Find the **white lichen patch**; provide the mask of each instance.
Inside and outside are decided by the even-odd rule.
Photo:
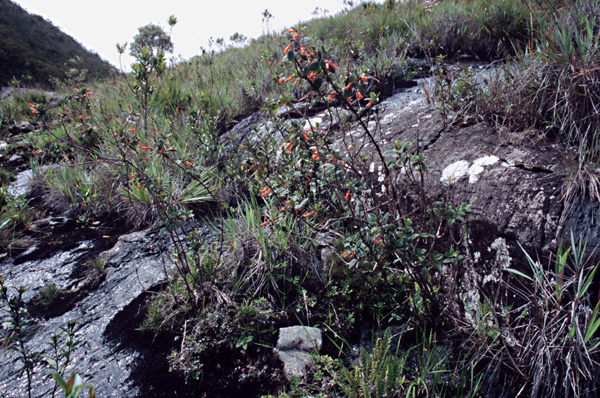
[[[323,120],[321,117],[315,117],[305,122],[304,129],[307,130],[311,128],[311,124],[313,128],[317,128],[317,124],[321,124]]]
[[[443,183],[447,184],[451,184],[467,174],[469,169],[469,162],[465,160],[461,160],[451,164],[446,167],[442,172],[442,176],[440,180]]]
[[[474,161],[472,165],[466,160],[461,160],[448,165],[442,172],[440,180],[443,184],[452,184],[462,177],[468,175],[470,184],[477,182],[479,178],[478,176],[485,170],[484,166],[489,166],[497,163],[500,159],[492,154],[488,156],[480,157]]]
[[[491,156],[486,156],[476,159],[473,164],[468,170],[469,178],[469,183],[474,183],[478,181],[478,175],[484,171],[484,166],[492,165],[498,162],[499,158],[493,155],[489,155]]]

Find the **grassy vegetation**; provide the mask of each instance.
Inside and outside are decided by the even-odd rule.
[[[592,396],[598,387],[599,315],[589,287],[598,266],[586,264],[582,242],[570,241],[570,249],[557,253],[553,273],[531,260],[532,276],[516,270],[505,276],[518,300],[493,304],[483,299],[476,310],[454,301],[464,312],[462,320],[450,319],[446,309],[455,297],[442,297],[445,270],[459,270],[467,260],[468,230],[464,223],[469,206],[428,200],[424,190],[425,157],[409,142],[397,142],[393,149],[383,150],[367,126],[377,118],[376,105],[397,86],[423,71],[412,57],[426,57],[436,79],[430,99],[439,103],[444,119],[452,112],[474,115],[509,128],[554,134],[573,156],[579,192],[596,194],[597,139],[597,2],[580,0],[574,7],[562,2],[540,4],[514,0],[482,1],[387,2],[383,5],[364,3],[352,10],[259,38],[244,47],[217,52],[210,48],[200,57],[168,67],[158,53],[138,52],[134,71],[115,82],[92,89],[81,82],[64,89],[64,98],[54,103],[42,98],[19,104],[15,99],[1,106],[3,121],[27,117],[41,128],[26,139],[35,165],[54,164],[42,177],[47,191],[47,208],[89,219],[111,219],[134,228],[152,226],[171,236],[172,250],[164,255],[171,269],[169,286],[152,300],[142,329],[181,338],[169,359],[172,369],[216,394],[228,395],[241,391],[282,396],[476,396],[494,385],[525,394]],[[329,347],[308,379],[286,383],[268,363],[277,327],[297,323],[320,326],[330,338]],[[484,92],[467,72],[448,72],[445,61],[463,59],[506,60],[507,68]],[[371,328],[375,335],[389,327],[403,330],[401,342],[392,347],[390,331],[377,341],[372,355],[363,350],[360,362],[351,366],[350,346],[361,329]],[[223,138],[230,126],[260,109],[269,133]],[[194,219],[213,223],[214,235],[207,243],[191,226]],[[349,133],[351,124],[360,130],[360,136],[350,135],[343,148],[332,148],[333,139]],[[309,117],[311,108],[327,111],[328,119],[317,122]],[[90,271],[101,277],[105,264],[90,261]],[[383,168],[380,179],[368,170],[372,161]],[[279,116],[286,111],[298,117],[293,120]],[[402,200],[407,191],[415,200]]]

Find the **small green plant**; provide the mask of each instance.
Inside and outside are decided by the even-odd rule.
[[[405,382],[406,378],[404,374],[407,356],[405,354],[398,357],[393,353],[391,345],[392,341],[391,330],[387,329],[383,337],[377,339],[375,347],[371,353],[367,353],[363,348],[360,355],[360,366],[354,366],[353,370],[342,369],[340,373],[340,387],[345,396],[352,398],[378,398],[399,396]]]
[[[32,385],[34,369],[41,359],[40,353],[36,351],[32,351],[26,344],[35,334],[31,327],[34,321],[30,318],[23,299],[23,295],[26,289],[22,286],[16,289],[16,295],[9,296],[8,289],[0,275],[0,299],[2,304],[7,307],[9,319],[3,323],[3,327],[8,333],[7,339],[9,343],[8,348],[16,352],[21,363],[21,371],[20,375],[25,374],[27,378],[27,395],[31,398],[32,394]]]
[[[514,292],[528,301],[526,305],[515,310],[518,315],[513,322],[518,324],[524,320],[529,324],[512,327],[523,328],[525,333],[521,338],[517,354],[520,358],[527,359],[523,371],[530,375],[533,395],[565,396],[569,394],[576,396],[582,396],[598,388],[598,381],[595,375],[599,372],[600,344],[597,334],[600,327],[599,308],[600,304],[592,305],[592,297],[590,288],[600,264],[590,264],[586,249],[586,241],[582,238],[577,241],[571,233],[570,247],[565,250],[560,246],[555,256],[553,268],[546,268],[524,251],[532,272],[532,277],[511,267],[507,271],[528,281],[530,285],[524,289],[515,288]],[[547,377],[551,374],[558,374],[560,383],[548,383]],[[547,314],[552,314],[551,320]]]
[[[42,287],[36,296],[37,302],[45,308],[48,308],[55,304],[61,299],[63,292],[54,282],[50,282]]]
[[[29,206],[29,201],[22,196],[14,197],[8,190],[7,185],[0,186],[0,249],[9,253],[11,252],[11,247],[21,247],[25,242],[23,237],[26,227],[33,221],[35,217],[32,210]]]
[[[47,343],[51,349],[51,354],[44,356],[49,368],[52,369],[51,374],[55,374],[62,379],[67,368],[71,361],[74,350],[83,343],[75,338],[77,322],[74,318],[64,326],[61,326],[61,330],[58,334],[54,334],[51,341]],[[59,385],[58,380],[52,391],[52,397],[54,398]]]
[[[453,123],[462,119],[465,115],[475,113],[477,101],[482,92],[477,81],[475,73],[470,67],[466,66],[461,68],[449,67],[445,60],[445,56],[441,55],[434,60],[432,67],[434,74],[434,78],[430,94],[425,88],[428,99],[438,103],[445,129],[451,112],[455,112],[455,117]]]
[[[95,256],[87,260],[85,264],[84,263],[85,270],[84,272],[87,279],[91,281],[95,284],[99,283],[106,275],[107,271],[106,268],[106,264],[104,259],[98,256]]]
[[[82,378],[77,374],[73,372],[70,376],[68,380],[64,380],[60,374],[56,373],[52,373],[52,376],[56,382],[61,388],[65,394],[65,398],[79,398],[81,393],[83,389],[89,388],[89,398],[95,398],[95,391],[93,385],[84,384]]]

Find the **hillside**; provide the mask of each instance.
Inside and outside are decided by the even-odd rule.
[[[40,16],[30,14],[18,5],[9,0],[0,0],[0,86],[6,86],[13,76],[22,81],[24,76],[27,84],[39,84],[46,87],[52,86],[53,78],[63,79],[68,71],[74,68],[80,70],[87,69],[87,78],[94,79],[107,75],[112,68],[107,62],[103,60],[96,54],[91,53],[80,44],[51,23]]]
[[[169,63],[156,47],[135,52],[131,72],[93,85],[69,82],[51,93],[23,89],[0,101],[0,318],[5,326],[0,340],[0,396],[41,396],[70,386],[100,397],[254,397],[258,398],[451,397],[598,397],[600,366],[600,178],[600,3],[596,0],[437,0],[388,0],[383,4],[362,2],[355,7],[251,40],[243,48],[232,40],[184,62]]]

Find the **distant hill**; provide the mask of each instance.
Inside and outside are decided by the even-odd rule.
[[[49,21],[37,15],[30,14],[18,5],[9,0],[0,0],[0,87],[7,86],[9,81],[14,77],[20,80],[24,77],[31,76],[23,82],[27,84],[37,84],[47,87],[51,87],[53,78],[64,79],[68,71],[74,68],[81,70],[86,69],[88,79],[96,79],[108,75],[114,68],[107,62],[101,59],[99,55],[91,53],[71,37],[63,32]]]

